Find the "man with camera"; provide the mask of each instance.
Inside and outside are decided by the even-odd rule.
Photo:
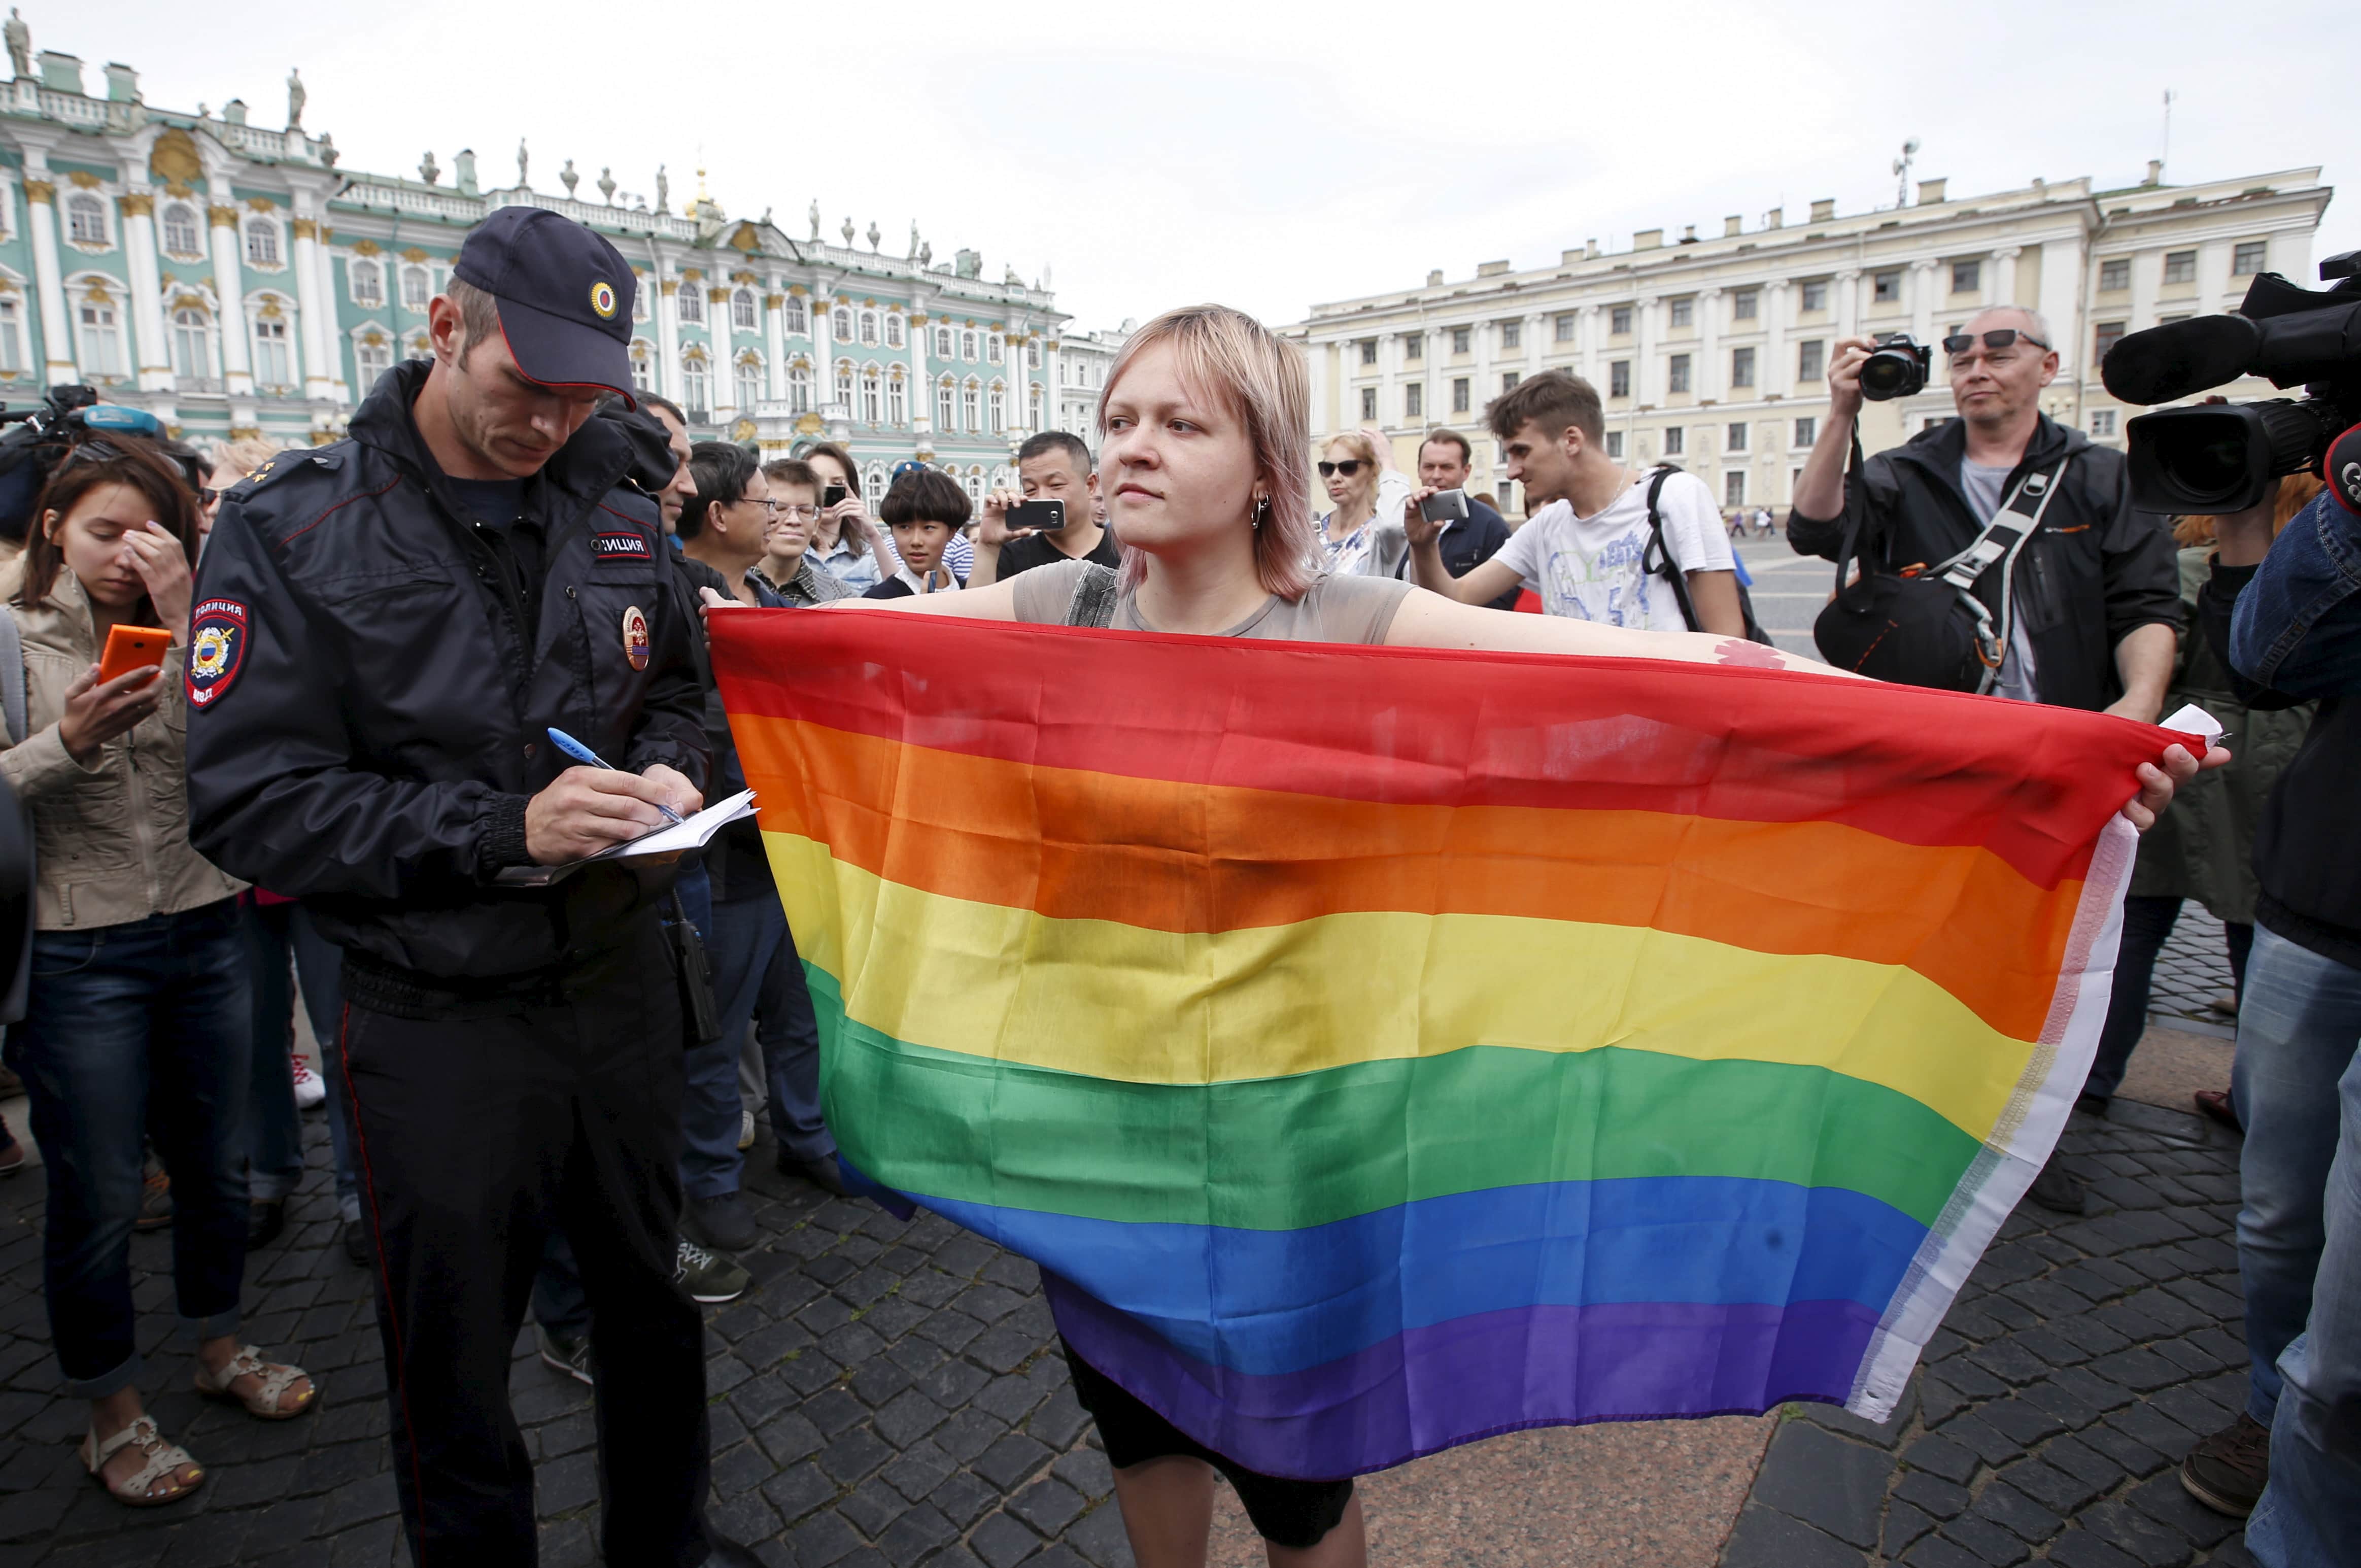
[[[1471,470],[1472,451],[1466,438],[1453,430],[1439,428],[1428,432],[1418,451],[1418,481],[1422,489],[1437,493],[1429,495],[1424,510],[1442,526],[1436,542],[1444,565],[1452,578],[1460,578],[1498,554],[1511,535],[1501,515],[1478,494],[1466,491],[1466,485]],[[1497,609],[1513,609],[1521,590],[1513,587],[1486,604]],[[1408,576],[1410,563],[1407,554],[1396,575]]]
[[[1031,435],[1018,449],[1016,463],[1021,495],[995,489],[985,499],[968,585],[975,588],[1004,581],[1029,569],[1080,558],[1115,568],[1121,564],[1113,535],[1100,521],[1097,510],[1098,480],[1090,450],[1079,437],[1064,431],[1049,431]]]

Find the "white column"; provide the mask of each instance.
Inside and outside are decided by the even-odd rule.
[[[773,288],[763,294],[764,348],[766,364],[765,396],[771,401],[782,401],[786,396],[786,356],[783,323],[784,295]]]
[[[657,302],[658,347],[661,357],[658,380],[664,393],[677,404],[684,401],[676,291],[682,285],[679,280],[663,277],[660,272],[654,281],[659,292]]]
[[[306,216],[297,216],[291,221],[293,265],[300,319],[291,345],[300,351],[303,361],[301,384],[307,399],[326,399],[334,397],[333,380],[322,372],[327,359],[322,345],[324,310],[317,264],[316,222]]]
[[[1070,429],[1071,425],[1066,415],[1060,339],[1049,338],[1045,341],[1043,365],[1045,418],[1049,421],[1050,428]],[[1316,404],[1312,412],[1316,421]]]
[[[1721,400],[1726,383],[1720,366],[1720,309],[1722,290],[1712,288],[1699,291],[1696,304],[1700,324],[1699,357],[1701,361],[1694,383],[1697,400],[1700,404]]]
[[[1475,364],[1470,412],[1470,419],[1480,419],[1486,407],[1499,393],[1492,372],[1492,345],[1498,324],[1490,321],[1478,321],[1473,329]]]
[[[2075,385],[2081,348],[2091,341],[2092,319],[2078,306],[2087,280],[2088,248],[2080,235],[2070,240],[2048,240],[2040,247],[2037,307],[2043,310],[2059,339],[2055,345],[2060,356],[2059,384]]]
[[[1765,290],[1764,311],[1765,345],[1757,371],[1759,389],[1765,397],[1784,397],[1792,390],[1794,368],[1791,345],[1787,338],[1792,285],[1788,279],[1773,280]]]
[[[927,313],[916,313],[911,316],[910,359],[913,379],[911,416],[913,431],[922,450],[929,449],[934,429],[933,422],[935,391],[932,374],[928,367],[933,324]]]
[[[137,341],[132,357],[137,385],[143,390],[169,390],[172,385],[172,370],[162,311],[160,273],[154,228],[152,194],[143,190],[126,193],[119,201],[122,229],[130,276],[131,317]]]
[[[229,192],[226,180],[216,180],[208,214],[214,287],[219,308],[218,322],[225,389],[231,397],[251,397],[254,392],[247,333],[237,210],[226,202]]]
[[[1312,337],[1306,345],[1311,396],[1310,433],[1315,441],[1334,433],[1333,397],[1330,385],[1331,346],[1317,337]]]
[[[1400,428],[1406,422],[1400,389],[1403,380],[1402,347],[1399,333],[1386,333],[1378,340],[1378,362],[1379,382],[1378,424],[1387,430]]]
[[[1937,260],[1922,258],[1910,263],[1908,281],[1913,334],[1922,345],[1931,343],[1934,336],[1936,274],[1941,264]]]
[[[2138,332],[2155,324],[2158,309],[2157,299],[2161,281],[2161,251],[2147,250],[2130,256],[2131,305],[2127,325],[2129,331]]]
[[[735,286],[726,283],[706,289],[707,332],[711,359],[709,373],[713,382],[712,407],[714,421],[726,431],[737,411],[735,363],[734,324],[730,311],[730,297]]]
[[[1547,345],[1543,334],[1554,330],[1554,314],[1536,313],[1525,318],[1527,359],[1525,374],[1527,378],[1538,374],[1544,368],[1544,356]]]
[[[1578,356],[1581,377],[1595,388],[1599,388],[1601,375],[1600,306],[1594,303],[1581,306],[1578,323]]]
[[[815,365],[814,373],[814,408],[826,419],[835,399],[831,338],[832,323],[827,291],[816,283],[812,299],[811,314]]]
[[[317,236],[316,258],[324,308],[320,332],[324,356],[321,371],[330,386],[331,396],[348,404],[357,401],[351,383],[346,378],[345,362],[347,343],[342,325],[332,246],[333,230],[323,223]]]
[[[76,364],[71,318],[64,292],[56,231],[54,182],[47,178],[46,167],[34,170],[29,148],[25,183],[41,323],[45,385],[74,383],[82,379]]]
[[[1658,379],[1654,363],[1655,349],[1661,339],[1658,320],[1660,302],[1655,296],[1643,296],[1637,301],[1632,394],[1634,405],[1653,405],[1659,401],[1656,390]]]
[[[1838,335],[1855,335],[1859,330],[1859,281],[1861,275],[1858,269],[1845,269],[1835,274],[1838,289],[1838,303],[1836,327]],[[1834,352],[1832,345],[1828,357],[1833,359]]]
[[[1985,292],[1990,304],[2009,305],[2016,302],[2015,278],[2017,258],[2021,253],[2021,247],[1996,247],[1991,254],[1991,263],[1993,278],[1992,288]]]

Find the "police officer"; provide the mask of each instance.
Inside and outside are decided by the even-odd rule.
[[[192,839],[226,871],[301,898],[345,954],[346,1019],[332,1069],[346,1076],[373,1234],[397,1486],[414,1558],[423,1564],[534,1561],[531,1461],[506,1399],[511,1351],[547,1234],[570,1238],[593,1309],[606,1561],[636,1565],[752,1562],[705,1527],[708,1459],[700,1316],[675,1282],[683,1027],[675,962],[657,912],[670,871],[603,864],[540,887],[514,884],[696,808],[708,758],[689,624],[669,593],[656,495],[675,472],[662,430],[629,409],[633,274],[608,242],[555,213],[509,206],[470,234],[429,314],[434,356],[383,376],[338,444],[283,456],[228,493],[196,586],[188,683]],[[568,766],[546,737],[555,725],[616,767]]]

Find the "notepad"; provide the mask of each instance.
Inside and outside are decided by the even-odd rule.
[[[588,866],[606,862],[639,861],[703,849],[727,823],[755,816],[753,790],[748,789],[721,800],[675,824],[668,824],[588,857],[555,866],[505,867],[495,879],[500,885],[533,887],[552,884]]]

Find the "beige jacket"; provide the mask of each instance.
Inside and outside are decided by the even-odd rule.
[[[187,910],[233,895],[243,886],[198,855],[189,842],[183,770],[186,711],[182,672],[186,650],[176,641],[163,663],[166,697],[159,711],[131,731],[104,744],[85,769],[60,740],[59,724],[68,687],[98,660],[93,611],[78,579],[62,568],[49,596],[37,607],[5,605],[19,625],[26,672],[27,737],[0,754],[0,771],[32,814],[38,866],[37,925],[42,931],[94,928]]]

